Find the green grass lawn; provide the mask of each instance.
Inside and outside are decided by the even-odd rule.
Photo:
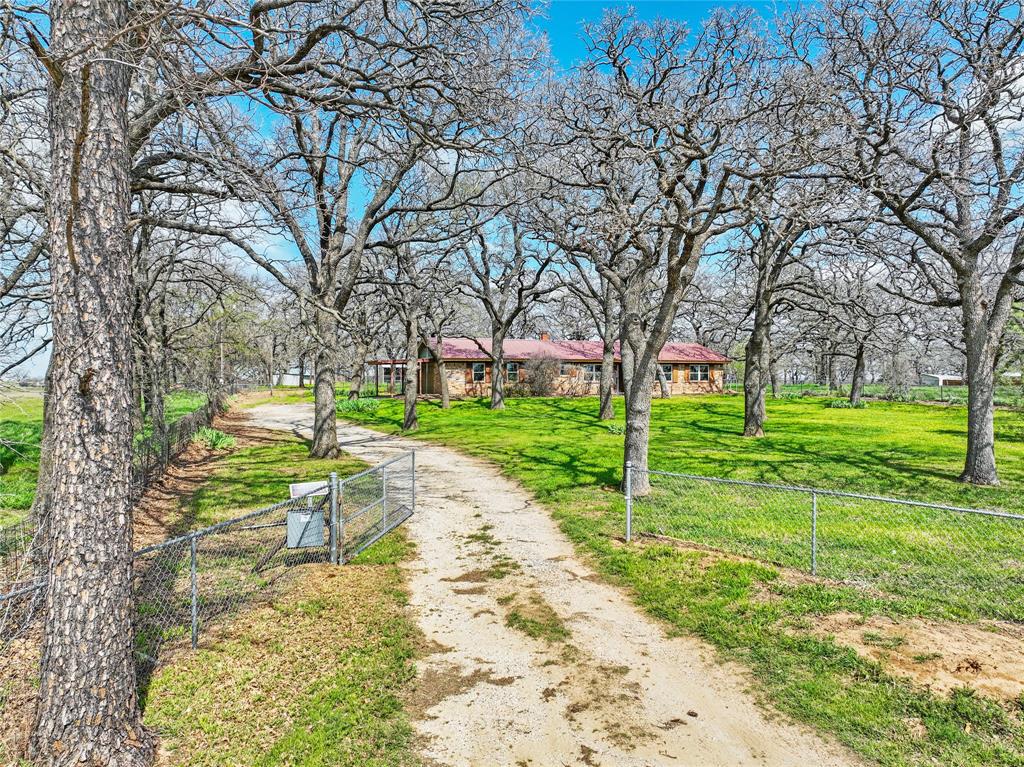
[[[677,631],[696,634],[751,669],[763,694],[780,710],[832,734],[863,755],[884,765],[1024,765],[1023,701],[1001,704],[961,689],[945,698],[886,673],[882,666],[811,631],[823,616],[844,611],[865,615],[958,614],[918,595],[890,597],[825,580],[792,579],[778,565],[737,559],[658,542],[622,546],[624,503],[616,487],[621,477],[622,437],[597,419],[595,399],[512,399],[504,412],[490,412],[483,401],[458,401],[448,412],[431,402],[421,403],[419,438],[435,440],[494,461],[546,503],[567,533],[609,578],[632,589],[639,604]],[[725,395],[654,401],[651,435],[651,468],[711,476],[813,486],[1024,512],[1024,417],[1017,411],[996,413],[997,449],[1003,483],[999,488],[968,487],[954,481],[964,461],[965,408],[873,402],[863,410],[828,409],[821,398],[771,400],[766,438],[754,440],[742,438],[742,398]],[[346,417],[388,432],[400,431],[401,402],[383,401],[376,412],[346,413]],[[743,526],[705,524],[702,542],[731,551],[752,531],[746,519]],[[979,563],[947,559],[945,565],[973,567]],[[804,517],[795,535],[803,537],[810,519]],[[974,559],[983,560],[988,552],[980,548]],[[778,524],[768,517],[760,528]]]
[[[291,569],[271,587],[256,590],[239,609],[204,622],[198,652],[187,650],[187,626],[178,632],[178,644],[165,651],[171,658],[156,670],[145,691],[145,723],[159,733],[170,764],[209,767],[220,765],[395,766],[416,764],[411,747],[411,731],[399,697],[414,675],[415,628],[404,609],[407,596],[399,564],[411,551],[402,530],[386,536],[344,568],[317,563]],[[286,435],[264,432],[215,461],[208,479],[183,503],[174,525],[183,530],[208,525],[287,498],[289,482],[321,479],[334,470],[343,478],[367,466],[349,456],[333,462],[308,459],[308,443]],[[252,565],[253,552],[232,549],[232,533],[222,538],[203,539],[200,549],[201,598],[229,586],[236,595],[237,568],[230,558],[215,552],[212,566],[202,558],[220,549],[243,559],[243,571]],[[180,576],[187,586],[187,568]]]
[[[35,490],[43,422],[43,397],[40,391],[15,391],[0,393],[0,525],[17,520],[31,505]],[[203,406],[207,400],[204,393],[189,391],[175,391],[168,395],[165,405],[168,423],[174,423],[185,415]]]

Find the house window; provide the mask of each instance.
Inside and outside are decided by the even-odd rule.
[[[666,381],[671,381],[673,373],[673,365],[670,363],[659,363],[660,368],[663,375]]]
[[[705,382],[710,380],[709,369],[709,365],[705,364],[697,364],[693,365],[690,365],[690,382]]]
[[[560,376],[565,377],[571,375],[571,371],[573,366],[571,363],[563,362],[560,363],[559,374]]]
[[[518,382],[520,373],[520,362],[508,362],[506,365],[506,377],[509,382]]]
[[[584,381],[590,383],[600,381],[600,370],[601,366],[598,364],[586,364],[584,367]]]
[[[482,362],[474,362],[472,365],[472,381],[475,383],[481,383],[485,381],[486,373],[486,365]]]

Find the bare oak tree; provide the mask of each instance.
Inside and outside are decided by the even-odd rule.
[[[804,59],[822,75],[822,87],[836,121],[833,169],[877,199],[893,228],[912,240],[915,246],[899,250],[907,255],[902,293],[937,307],[960,308],[969,387],[967,453],[960,480],[980,484],[998,484],[994,445],[993,396],[995,363],[1015,297],[1020,295],[1024,253],[1024,203],[1020,202],[1024,173],[1024,146],[1019,139],[1019,115],[1024,107],[1021,60],[1024,49],[1024,22],[1017,3],[1006,0],[948,0],[894,4],[862,0],[836,0],[824,4],[812,17],[811,49],[818,54]]]

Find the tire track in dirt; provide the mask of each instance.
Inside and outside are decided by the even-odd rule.
[[[409,705],[427,764],[550,767],[556,765],[646,766],[651,765],[795,765],[849,766],[860,762],[836,745],[775,715],[770,718],[755,704],[741,672],[714,662],[712,650],[694,638],[670,638],[619,590],[603,583],[580,558],[544,509],[492,465],[428,443],[384,435],[339,422],[339,441],[346,451],[372,462],[411,448],[417,451],[417,512],[407,524],[418,553],[408,567],[411,607],[428,643]],[[309,435],[313,409],[307,405],[267,405],[250,410],[255,425]]]

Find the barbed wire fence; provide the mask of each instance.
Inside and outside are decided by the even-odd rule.
[[[983,619],[1024,620],[1024,515],[814,488],[725,479],[653,470],[641,471],[627,465],[626,496],[626,538],[652,537],[740,556],[807,573],[828,582],[859,589],[885,600],[900,600],[913,611],[954,619]],[[650,484],[650,492],[640,496],[632,490],[639,484]]]

